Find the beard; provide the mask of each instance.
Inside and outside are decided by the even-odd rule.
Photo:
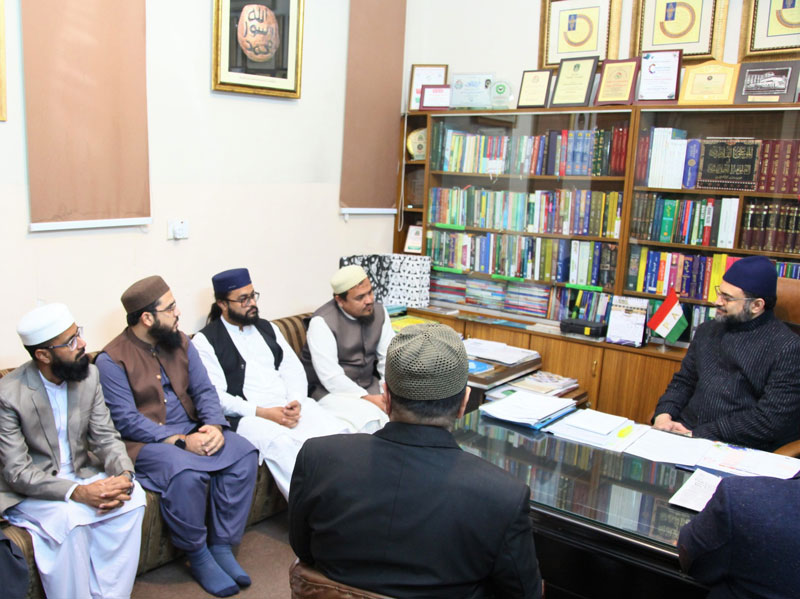
[[[370,324],[374,321],[375,317],[375,313],[374,309],[367,314],[362,315],[357,317],[358,321],[363,324]]]
[[[54,376],[64,381],[81,381],[87,378],[89,371],[89,356],[85,355],[85,351],[81,350],[80,356],[71,361],[65,361],[54,355],[54,360],[51,369]]]
[[[259,318],[259,312],[257,307],[253,307],[243,314],[229,309],[227,313],[227,319],[234,325],[242,326],[255,325]]]
[[[171,327],[166,327],[157,321],[154,325],[150,327],[149,332],[150,336],[154,338],[159,346],[170,352],[174,351],[182,345],[182,333],[178,330],[172,330]]]
[[[737,314],[720,313],[718,309],[715,315],[715,320],[729,326],[732,325],[748,322],[754,318],[751,313],[743,310]]]

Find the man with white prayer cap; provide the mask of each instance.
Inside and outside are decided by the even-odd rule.
[[[301,358],[309,380],[309,396],[318,400],[320,405],[347,423],[351,432],[374,432],[388,422],[381,384],[384,374],[387,348],[394,335],[388,313],[381,303],[375,302],[372,284],[363,268],[358,265],[349,265],[339,269],[331,279],[333,298],[315,311],[309,322],[306,341]]]
[[[32,536],[36,561],[46,596],[52,598],[83,597],[129,597],[137,570],[145,501],[144,491],[134,479],[134,468],[106,407],[96,367],[89,363],[82,334],[67,306],[55,303],[41,306],[27,313],[19,322],[17,331],[32,359],[0,380],[0,512],[12,523],[28,530]]]

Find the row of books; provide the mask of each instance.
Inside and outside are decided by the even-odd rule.
[[[430,296],[431,301],[444,302],[451,304],[472,305],[543,318],[548,318],[548,312],[551,301],[551,286],[532,283],[509,281],[489,281],[471,278],[457,274],[434,272],[431,277]]]
[[[553,320],[561,320],[567,318],[579,319],[594,322],[607,322],[613,297],[610,293],[566,288],[555,288],[554,293],[554,300],[551,304],[551,309],[547,317]]]
[[[649,192],[636,192],[633,199],[631,227],[631,236],[639,240],[725,248],[733,248],[735,237],[738,212],[739,198],[668,198],[661,194]]]
[[[429,230],[427,249],[433,265],[467,271],[548,282],[572,283],[581,285],[612,286],[615,279],[617,245],[602,242],[544,238],[492,233],[479,234],[434,230]]]
[[[715,302],[716,298],[715,286],[721,282],[723,274],[738,257],[721,254],[710,256],[658,251],[642,246],[632,246],[625,286],[626,290],[661,295],[665,295],[670,288],[674,288],[679,297]]]
[[[796,279],[800,279],[800,263],[794,263],[782,261],[777,261],[776,266],[777,272],[779,277],[782,277]]]
[[[470,187],[465,189],[435,187],[430,190],[429,222],[449,225],[503,230],[618,238],[622,211],[622,195],[617,191],[609,192],[572,189],[538,190],[532,193],[504,191],[495,191]]]
[[[668,127],[646,127],[640,132],[634,169],[635,184],[657,188],[680,189],[722,189],[792,194],[800,194],[800,139],[717,138],[703,139],[687,139],[687,130]]]
[[[431,164],[433,169],[449,172],[536,175],[583,176],[622,176],[625,170],[628,129],[627,123],[615,125],[609,129],[574,130],[562,129],[550,129],[539,135],[507,135],[505,130],[487,129],[470,132],[448,128],[443,121],[436,119],[432,129]]]
[[[743,217],[740,248],[770,252],[800,253],[800,203],[796,200],[784,200],[776,199],[766,201],[752,200],[745,203]]]

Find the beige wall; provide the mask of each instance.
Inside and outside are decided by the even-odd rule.
[[[192,332],[200,328],[211,300],[210,275],[227,267],[248,266],[262,295],[261,310],[269,318],[313,309],[329,297],[327,282],[342,254],[391,251],[393,218],[385,216],[355,216],[346,224],[338,213],[348,16],[347,0],[306,0],[302,99],[288,100],[210,92],[212,3],[193,0],[147,0],[147,77],[152,226],[139,228],[28,234],[28,200],[19,2],[6,2],[8,121],[0,124],[0,275],[4,289],[0,301],[0,368],[18,364],[27,357],[14,331],[18,318],[38,302],[63,301],[70,306],[79,324],[85,325],[89,349],[98,349],[125,326],[119,296],[129,283],[148,274],[161,273],[173,289],[180,305],[183,330]],[[167,241],[167,218],[188,218],[191,227],[189,240]]]

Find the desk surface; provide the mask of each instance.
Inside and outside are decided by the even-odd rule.
[[[692,513],[669,506],[668,500],[691,474],[674,466],[575,443],[544,433],[500,422],[473,412],[458,421],[454,433],[456,439],[463,449],[494,463],[524,481],[531,489],[532,510],[544,510],[575,522],[619,536],[668,556],[677,556],[676,546],[679,530],[691,517]]]

